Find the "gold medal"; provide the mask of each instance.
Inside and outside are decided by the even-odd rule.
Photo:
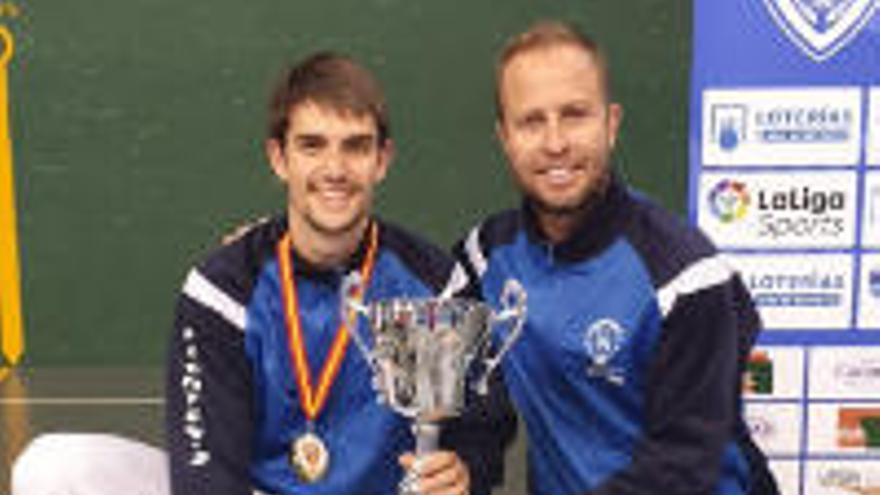
[[[290,452],[290,461],[298,477],[305,483],[314,483],[326,476],[330,463],[330,455],[326,443],[312,431],[316,420],[325,405],[332,386],[342,365],[348,344],[349,334],[342,323],[338,326],[334,340],[318,376],[317,384],[313,383],[309,367],[303,332],[299,318],[299,311],[291,252],[292,241],[289,234],[283,236],[276,246],[279,263],[279,277],[281,281],[282,296],[289,341],[292,369],[296,379],[300,406],[309,426],[308,431],[298,437],[292,442]],[[368,281],[372,273],[378,247],[378,226],[371,224],[368,235],[369,241],[367,252],[360,271],[363,281]],[[356,297],[360,299],[363,295],[363,288]]]
[[[302,481],[308,483],[313,483],[323,478],[327,472],[330,461],[329,453],[323,441],[318,436],[310,432],[308,432],[298,437],[293,443],[291,450],[291,462],[294,467],[297,474]]]

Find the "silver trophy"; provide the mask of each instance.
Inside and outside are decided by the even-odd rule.
[[[344,280],[342,288],[342,311],[345,325],[373,372],[373,383],[382,401],[395,411],[411,420],[418,455],[436,450],[439,436],[439,420],[459,415],[465,406],[466,385],[470,382],[477,393],[484,395],[488,392],[489,377],[521,333],[526,313],[526,293],[518,281],[511,279],[506,282],[500,301],[501,311],[495,312],[487,305],[478,301],[458,298],[394,298],[363,304],[354,295],[362,293],[362,281],[359,274],[353,273]],[[416,475],[410,472],[400,484],[400,493],[405,495],[416,494]],[[369,322],[370,335],[362,335],[357,324],[359,314]],[[499,335],[500,345],[493,345],[492,330],[507,326],[506,335]],[[470,371],[477,362],[483,365]]]

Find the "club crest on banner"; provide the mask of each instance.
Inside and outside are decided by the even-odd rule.
[[[880,0],[763,0],[777,24],[800,49],[816,62],[821,62],[831,57],[848,44],[864,27],[872,18],[880,5]]]

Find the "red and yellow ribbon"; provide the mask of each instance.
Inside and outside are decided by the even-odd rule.
[[[314,421],[324,406],[342,363],[349,341],[349,333],[344,326],[344,320],[338,327],[331,347],[320,373],[317,389],[313,386],[302,329],[296,290],[291,250],[292,242],[289,232],[278,242],[277,251],[284,309],[288,332],[291,358],[298,385],[300,404],[308,420]],[[360,275],[364,283],[354,297],[358,299],[362,298],[363,292],[368,285],[373,270],[378,243],[378,227],[373,222],[368,231],[369,241],[368,249],[360,269]]]

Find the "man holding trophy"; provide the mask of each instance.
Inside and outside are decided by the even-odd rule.
[[[354,307],[381,300],[430,298],[442,292],[451,279],[453,262],[438,249],[370,215],[375,187],[385,178],[393,153],[383,93],[370,74],[350,59],[330,54],[318,54],[290,69],[273,94],[266,151],[273,170],[287,188],[287,215],[261,224],[211,255],[188,274],[178,308],[170,364],[168,419],[173,492],[181,495],[250,493],[251,487],[273,494],[394,494],[403,475],[398,459],[417,474],[409,476],[409,489],[423,494],[487,493],[500,478],[501,454],[512,423],[502,400],[492,397],[474,402],[472,412],[449,422],[440,434],[438,449],[417,457],[402,455],[413,448],[409,422],[376,399],[371,362],[350,346],[353,320],[345,321],[349,304]],[[348,273],[357,273],[358,286],[346,292],[341,285]]]
[[[384,178],[393,157],[384,95],[371,74],[349,58],[321,52],[290,68],[275,88],[271,103],[266,151],[273,171],[286,186],[286,214],[262,223],[211,253],[187,275],[178,303],[168,365],[166,420],[171,492],[178,495],[388,495],[396,492],[429,495],[487,494],[502,479],[503,447],[512,438],[515,421],[504,395],[497,386],[462,410],[464,373],[485,346],[488,315],[482,305],[437,296],[454,288],[453,262],[444,252],[371,215],[375,188]],[[166,495],[169,481],[164,452],[115,436],[56,434],[38,438],[22,456],[13,473],[13,495],[60,493],[91,495],[130,493]],[[391,333],[362,337],[362,354],[349,345],[358,325],[355,313],[367,307],[388,308],[391,319],[378,327],[417,333],[410,341]],[[398,365],[392,378],[400,393],[379,401],[375,389],[392,390],[376,363],[387,368]],[[397,346],[399,360],[371,353],[369,345]],[[408,416],[416,420],[418,437],[418,457]],[[430,350],[444,341],[447,349],[435,360]],[[495,366],[490,358],[482,360],[488,369]]]

